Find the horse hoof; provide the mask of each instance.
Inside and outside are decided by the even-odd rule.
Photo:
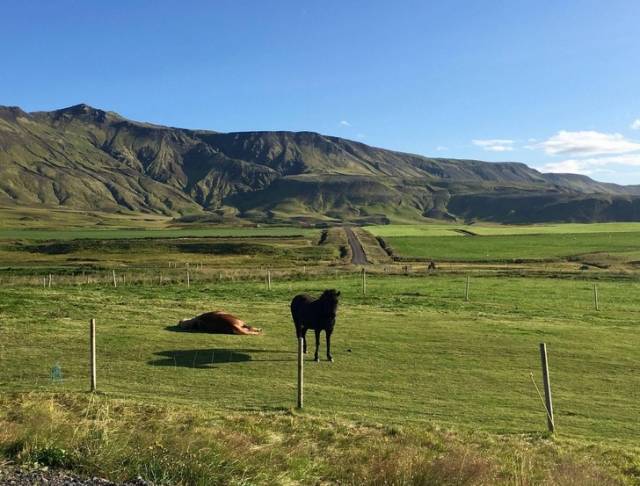
[[[333,357],[329,357],[328,360],[330,362],[334,362],[334,361]]]
[[[316,362],[320,362],[320,361],[319,357],[315,357],[314,360]]]

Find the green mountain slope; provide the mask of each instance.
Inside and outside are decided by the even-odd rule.
[[[160,213],[169,215],[216,214],[222,218],[243,217],[261,221],[306,220],[349,220],[353,221],[418,220],[422,218],[476,218],[512,222],[543,221],[638,220],[640,188],[595,182],[587,177],[568,174],[543,174],[520,163],[501,163],[424,157],[371,147],[358,142],[307,132],[261,132],[227,133],[181,129],[131,121],[119,115],[82,104],[50,112],[27,113],[16,107],[0,107],[0,204],[7,206],[67,207],[71,209]]]

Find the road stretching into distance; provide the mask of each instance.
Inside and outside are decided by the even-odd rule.
[[[364,265],[368,264],[364,250],[362,245],[353,231],[350,227],[344,227],[352,253],[352,264],[357,265]]]

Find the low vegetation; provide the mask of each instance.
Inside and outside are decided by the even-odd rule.
[[[97,395],[59,394],[54,395],[26,394],[0,398],[0,450],[4,456],[19,462],[71,469],[89,475],[99,475],[118,480],[141,476],[158,484],[225,485],[265,484],[429,484],[452,485],[501,484],[575,484],[596,486],[622,484],[640,470],[636,455],[622,454],[615,448],[529,434],[500,437],[481,433],[459,432],[445,428],[423,425],[386,426],[285,409],[259,412],[219,412],[209,407],[151,405]]]

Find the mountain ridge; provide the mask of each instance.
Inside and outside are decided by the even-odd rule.
[[[482,219],[506,222],[633,220],[640,220],[640,187],[604,183],[576,174],[545,174],[518,162],[484,162],[480,160],[435,158],[374,147],[355,141],[313,132],[267,131],[231,132],[179,128],[129,120],[119,114],[80,104],[58,110],[27,112],[18,107],[0,106],[0,204],[20,206],[67,207],[71,209],[149,212],[176,216],[192,214],[215,215],[220,219],[246,218],[257,221],[354,221],[419,220],[423,218]]]

